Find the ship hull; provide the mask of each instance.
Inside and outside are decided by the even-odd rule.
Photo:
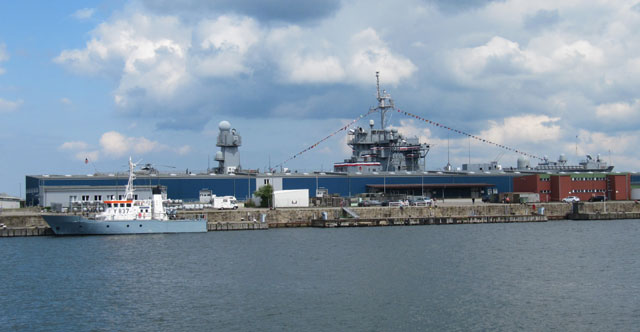
[[[105,235],[128,234],[147,234],[170,233],[192,233],[207,232],[206,220],[170,220],[166,221],[154,220],[122,220],[102,221],[89,219],[79,216],[57,215],[43,215],[44,220],[48,223],[55,235]]]

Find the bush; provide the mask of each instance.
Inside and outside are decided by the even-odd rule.
[[[260,206],[263,207],[270,207],[271,205],[271,201],[273,193],[273,188],[271,185],[267,184],[267,185],[263,186],[257,190],[254,194],[255,196],[260,198],[261,199]]]

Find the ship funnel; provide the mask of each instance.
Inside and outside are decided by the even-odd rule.
[[[166,212],[163,205],[163,200],[160,188],[156,187],[152,189],[152,218],[158,220],[165,220],[167,219],[166,215]]]

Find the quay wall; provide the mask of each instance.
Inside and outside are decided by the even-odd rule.
[[[481,203],[473,205],[440,205],[436,207],[350,207],[361,219],[385,218],[463,217],[480,216],[517,216],[536,215],[543,207],[545,216],[550,220],[571,218],[571,214],[590,215],[589,219],[610,219],[605,215],[633,217],[640,213],[640,204],[633,201],[611,201],[609,202],[581,202],[576,204],[576,212],[572,204],[562,203],[535,203],[535,211],[532,204],[485,204]],[[263,221],[271,225],[285,224],[302,225],[316,219],[322,219],[323,212],[327,213],[327,219],[338,219],[346,216],[340,207],[315,207],[313,208],[285,208],[272,210],[262,209],[216,210],[194,211],[182,211],[178,214],[185,217],[206,215],[209,223],[218,223]],[[4,224],[8,228],[48,228],[47,224],[41,216],[41,212],[25,209],[15,211],[5,210],[0,213],[0,224]]]
[[[537,214],[538,204],[535,212],[532,205],[516,204],[478,204],[480,205],[421,207],[353,207],[349,208],[361,218],[365,219],[382,218],[411,218],[434,217],[438,218],[447,217],[492,216],[521,216]],[[340,207],[318,207],[316,208],[295,208],[289,209],[285,208],[272,210],[266,209],[216,210],[206,210],[208,222],[246,221],[264,221],[270,223],[287,223],[306,222],[317,219],[321,219],[324,211],[329,219],[338,219],[346,216]],[[543,204],[539,206],[545,208],[544,214],[551,219],[563,219],[573,210],[570,204]]]

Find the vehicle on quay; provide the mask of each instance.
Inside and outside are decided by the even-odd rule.
[[[362,207],[377,206],[382,206],[382,202],[378,201],[380,200],[371,199],[369,200],[365,200],[359,203],[358,205]]]
[[[569,196],[562,199],[562,202],[569,203],[579,202],[581,200],[576,196]]]
[[[590,197],[588,201],[591,202],[595,202],[604,201],[608,200],[606,196],[602,195],[597,195],[599,196],[594,196]]]
[[[186,220],[170,219],[170,215],[164,207],[162,195],[160,187],[152,188],[152,200],[136,200],[134,194],[133,181],[135,177],[134,170],[136,166],[129,158],[129,179],[125,189],[124,200],[104,200],[104,211],[97,214],[92,218],[76,215],[52,214],[42,216],[51,228],[55,235],[95,235],[128,234],[173,233],[207,232],[206,219],[190,219]]]
[[[433,200],[429,197],[417,197],[415,198],[414,198],[409,201],[410,205],[415,206],[430,206],[433,204]]]
[[[234,209],[232,210],[238,209],[238,207],[237,200],[235,196],[217,196],[213,195],[212,200],[213,208],[221,210],[226,209]]]

